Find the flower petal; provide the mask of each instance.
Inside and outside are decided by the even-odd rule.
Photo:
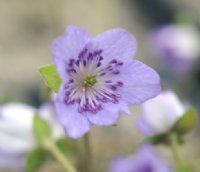
[[[15,122],[2,119],[0,121],[0,141],[1,139],[0,146],[0,150],[4,151],[8,153],[24,153],[30,150],[34,147],[36,143],[35,141],[33,132],[31,131],[26,127],[25,127],[18,123],[15,123]]]
[[[132,171],[148,171],[165,172],[171,172],[172,170],[171,166],[168,163],[168,162],[163,159],[153,147],[153,146],[146,144],[148,145],[142,145],[137,151],[137,156],[135,160],[135,170]]]
[[[148,122],[146,122],[143,118],[139,117],[141,118],[137,119],[136,123],[136,127],[144,134],[148,136],[152,135],[156,132],[155,131],[151,126],[149,126]]]
[[[25,163],[25,155],[19,155],[11,154],[7,154],[3,152],[0,152],[0,167],[3,168],[18,168],[20,169],[24,167]],[[24,171],[22,170],[21,170],[19,171]]]
[[[74,26],[68,26],[67,31],[64,35],[60,37],[54,42],[53,47],[54,61],[56,65],[59,72],[63,79],[67,79],[68,77],[67,73],[66,72],[66,65],[67,61],[71,58],[77,58],[80,52],[85,46],[88,41],[91,40],[91,34],[82,29],[78,27]]]
[[[184,113],[184,107],[176,96],[172,91],[164,91],[166,92],[162,92],[159,96],[142,104],[142,115],[139,120],[140,120],[140,123],[146,124],[155,131],[151,133],[154,134],[156,134],[168,131],[174,124]],[[145,129],[140,127],[139,128],[145,135],[146,133],[146,132],[142,130]]]
[[[152,146],[148,145],[142,145],[137,151],[135,155],[130,156],[121,156],[116,158],[111,162],[110,167],[110,172],[148,172],[152,171],[159,172],[169,172],[173,171],[171,166],[156,152]]]
[[[123,81],[124,85],[120,91],[119,89],[119,93],[122,97],[122,100],[129,104],[130,105],[132,105],[144,102],[144,101],[154,97],[159,94],[161,89],[160,86],[160,78],[159,76],[153,69],[139,61],[136,60],[134,61],[128,65],[124,66],[124,67],[120,76],[121,81]]]
[[[34,112],[35,114],[36,110],[34,107],[26,105],[27,104],[18,103],[12,102],[14,103],[9,103],[1,107],[0,128],[0,141],[1,139],[0,146],[0,150],[5,150],[3,151],[14,153],[12,152],[19,153],[25,152],[29,150],[30,150],[34,147],[36,143],[35,142],[34,135],[32,127]]]
[[[103,50],[102,55],[104,58],[105,65],[106,63],[113,59],[118,59],[124,61],[131,61],[134,56],[136,51],[137,45],[137,43],[135,37],[123,29],[114,29],[105,32],[95,37],[92,42],[92,46],[91,44],[93,50],[101,49]]]
[[[63,128],[60,124],[56,118],[56,114],[54,104],[52,102],[48,102],[46,103],[45,103],[41,106],[40,107],[38,112],[40,116],[46,120],[50,125],[53,131],[53,139],[58,139],[64,137],[65,133]]]
[[[128,107],[125,103],[121,102],[116,104],[114,104],[110,102],[103,104],[102,110],[98,111],[98,113],[94,114],[88,113],[87,118],[93,123],[97,125],[110,125],[114,124],[118,121],[120,116],[120,112],[124,112],[128,114],[130,114],[130,111]]]
[[[78,112],[78,105],[76,104],[71,105],[67,105],[64,103],[64,99],[63,97],[64,93],[62,88],[61,90],[58,94],[58,96],[55,102],[55,105],[58,116],[58,119],[60,122],[65,128],[69,137],[74,138],[78,138],[82,136],[86,133],[91,129],[92,125],[88,119],[87,118],[86,114],[82,114]]]
[[[109,171],[112,172],[130,172],[134,170],[134,166],[135,160],[133,156],[124,156],[120,155],[122,156],[117,157],[113,160],[112,161],[110,165]]]
[[[5,104],[1,109],[1,117],[4,119],[12,121],[20,124],[25,127],[26,127],[30,130],[32,130],[32,124],[34,115],[36,111],[37,110],[33,107],[22,103],[13,102],[11,103]],[[20,114],[20,119],[19,117]]]

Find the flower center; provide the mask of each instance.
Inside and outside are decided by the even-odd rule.
[[[81,114],[86,111],[89,111],[93,113],[96,113],[103,108],[103,104],[108,103],[106,102],[118,103],[121,97],[118,91],[123,86],[123,82],[121,81],[120,74],[120,69],[122,65],[123,67],[123,62],[116,59],[112,59],[105,64],[103,55],[102,57],[103,50],[99,49],[94,51],[90,51],[87,49],[85,49],[79,53],[78,58],[73,58],[68,61],[67,65],[66,70],[70,78],[65,84],[65,94],[64,101],[66,105],[77,103],[78,105],[78,110]]]
[[[93,85],[97,83],[97,79],[96,75],[92,76],[86,76],[83,82],[84,84],[84,86],[88,87],[92,87]]]

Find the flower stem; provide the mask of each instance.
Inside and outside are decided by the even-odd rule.
[[[91,164],[92,156],[91,158],[92,153],[91,152],[90,137],[89,133],[88,133],[84,136],[84,140],[85,154],[85,168],[87,172],[91,172],[91,166],[92,162]]]
[[[62,153],[56,145],[51,141],[48,142],[47,141],[45,145],[44,143],[45,148],[51,152],[55,157],[57,160],[64,168],[67,172],[77,172],[77,171],[71,163]]]
[[[169,137],[169,141],[173,154],[175,159],[178,164],[181,164],[182,162],[178,149],[177,139],[175,134],[171,134]]]

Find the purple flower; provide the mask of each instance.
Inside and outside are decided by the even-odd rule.
[[[169,164],[165,161],[160,156],[153,148],[153,147],[149,145],[145,145],[145,146],[140,147],[137,151],[135,155],[131,156],[123,156],[119,157],[114,160],[113,161],[110,166],[110,172],[171,172],[173,171]]]
[[[162,133],[164,133],[170,130],[178,119],[183,115],[185,110],[184,106],[180,101],[175,93],[171,91],[164,91],[159,95],[155,98],[146,102],[141,105],[142,110],[142,114],[140,118],[137,121],[137,126],[140,131],[146,135],[154,135]]]
[[[55,41],[54,46],[54,57],[55,63],[63,81],[55,102],[59,120],[65,128],[69,136],[73,138],[78,138],[90,130],[93,124],[100,125],[112,125],[120,118],[120,112],[130,113],[128,106],[140,103],[157,95],[160,91],[160,79],[157,73],[152,69],[141,62],[133,59],[137,47],[135,38],[128,32],[122,29],[115,29],[107,31],[93,38],[92,38],[90,34],[84,30],[75,26],[69,26],[66,33]]]
[[[178,73],[179,72],[185,72],[189,71],[195,66],[196,62],[200,55],[200,51],[199,46],[200,46],[200,42],[199,40],[200,36],[197,29],[194,26],[186,24],[180,24],[178,25],[173,24],[169,25],[163,26],[153,32],[152,37],[153,44],[155,49],[156,53],[161,57],[165,64],[169,65],[169,67]]]

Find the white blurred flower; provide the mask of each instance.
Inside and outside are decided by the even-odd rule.
[[[50,104],[45,104],[38,110],[31,106],[25,104],[19,103],[10,103],[5,105],[0,108],[0,162],[1,160],[0,167],[8,167],[10,166],[15,167],[19,167],[23,166],[24,162],[24,157],[29,151],[37,146],[37,142],[34,135],[33,126],[33,119],[36,112],[40,114],[51,126],[53,130],[53,137],[56,139],[60,138],[64,135],[64,131],[56,120],[54,116],[53,105],[49,103]]]
[[[38,112],[38,114],[48,122],[53,128],[53,135],[54,139],[58,139],[64,137],[66,137],[66,135],[63,128],[57,120],[55,120],[56,116],[55,115],[56,113],[54,109],[53,103],[49,102],[44,104],[40,107],[40,108]]]
[[[171,128],[179,118],[183,115],[185,110],[184,106],[180,101],[174,92],[170,91],[166,91],[164,92],[163,92],[155,98],[152,99],[146,102],[141,105],[142,113],[141,117],[137,120],[137,127],[140,131],[146,135],[154,135],[166,132],[170,130]]]

